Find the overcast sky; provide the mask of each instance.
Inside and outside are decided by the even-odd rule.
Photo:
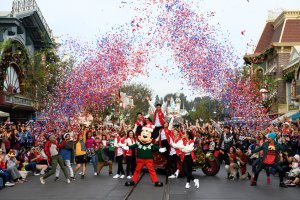
[[[117,27],[131,20],[136,14],[132,7],[137,0],[44,0],[36,0],[48,24],[53,31],[54,35],[60,36],[68,34],[73,37],[79,37],[84,40],[93,41],[99,33],[103,34],[108,31],[113,27]],[[287,9],[300,10],[300,0],[200,0],[185,0],[201,6],[204,11],[215,11],[216,13],[214,20],[215,23],[220,23],[223,31],[228,33],[233,46],[238,53],[242,57],[246,52],[250,53],[253,47],[258,41],[268,16],[268,10],[277,9]],[[199,95],[194,93],[186,86],[185,81],[173,75],[162,76],[160,71],[155,73],[150,73],[150,77],[140,77],[134,78],[133,82],[141,82],[150,86],[155,94],[162,96],[171,92],[183,92],[191,97]],[[0,11],[11,11],[12,0],[0,0]],[[166,63],[168,66],[174,64],[169,60],[158,60],[157,62]],[[169,74],[178,74],[179,70],[175,69]],[[156,71],[155,66],[149,66],[150,71]],[[245,30],[245,35],[240,34]]]

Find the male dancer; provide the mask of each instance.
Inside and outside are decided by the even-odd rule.
[[[156,139],[159,135],[160,130],[162,129],[165,122],[165,118],[164,113],[168,112],[167,111],[167,106],[170,100],[168,97],[167,101],[168,102],[164,104],[162,108],[162,104],[158,103],[155,107],[152,102],[151,102],[149,97],[146,97],[146,99],[148,102],[150,106],[152,112],[154,116],[154,122],[155,128],[153,132],[151,137],[152,139]]]
[[[135,123],[135,125],[133,131],[136,135],[136,136],[140,135],[140,134],[142,131],[142,129],[145,123],[145,119],[141,112],[138,112],[137,115],[137,119]]]

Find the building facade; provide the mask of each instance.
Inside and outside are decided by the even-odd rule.
[[[27,121],[31,119],[35,119],[36,102],[34,98],[29,98],[27,94],[25,82],[29,70],[34,61],[34,56],[35,52],[41,49],[49,47],[53,44],[51,31],[46,22],[39,8],[34,0],[14,0],[13,3],[12,10],[7,12],[0,12],[0,41],[1,45],[0,54],[0,110],[9,113],[11,121]]]
[[[261,80],[261,89],[265,89],[269,92],[268,96],[271,102],[271,112],[274,114],[284,114],[294,110],[299,110],[298,100],[300,96],[300,88],[299,69],[300,71],[299,58],[300,32],[300,10],[286,10],[276,14],[272,13],[267,21],[259,41],[253,54],[244,56],[245,63],[250,66],[251,74]],[[271,89],[269,80],[273,80],[275,87]]]

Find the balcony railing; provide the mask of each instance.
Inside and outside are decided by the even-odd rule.
[[[28,11],[37,11],[38,14],[48,34],[51,39],[53,38],[52,32],[41,12],[35,0],[14,0],[13,2],[12,11],[12,15],[15,16],[20,13]]]
[[[23,97],[17,96],[5,95],[5,102],[7,103],[11,103],[17,105],[21,105],[34,107],[35,105],[33,100]]]

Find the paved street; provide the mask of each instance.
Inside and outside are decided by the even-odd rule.
[[[271,177],[271,185],[265,184],[265,176],[263,172],[257,187],[249,187],[250,181],[230,181],[224,178],[226,172],[222,169],[216,177],[205,177],[201,171],[195,172],[196,176],[200,181],[200,188],[196,190],[193,186],[188,190],[184,189],[185,183],[185,178],[170,180],[168,185],[162,188],[157,188],[153,186],[147,173],[144,176],[128,198],[131,200],[157,200],[162,199],[181,200],[206,199],[212,199],[216,200],[227,199],[240,200],[238,199],[250,200],[270,199],[275,200],[283,199],[296,200],[299,196],[300,188],[291,188],[283,189],[278,187],[278,177]],[[67,185],[63,176],[58,182],[54,182],[54,177],[50,177],[47,181],[45,185],[41,185],[37,177],[30,176],[27,183],[21,184],[11,188],[6,188],[0,191],[0,199],[11,200],[41,200],[39,199],[56,200],[60,199],[69,200],[85,199],[90,200],[119,200],[124,199],[131,189],[124,186],[125,180],[116,180],[108,175],[108,168],[104,169],[103,174],[97,177],[92,176],[91,166],[88,166],[88,173],[84,180],[79,179]],[[165,178],[162,174],[158,176],[161,181],[165,182]],[[164,196],[164,191],[168,192]]]

